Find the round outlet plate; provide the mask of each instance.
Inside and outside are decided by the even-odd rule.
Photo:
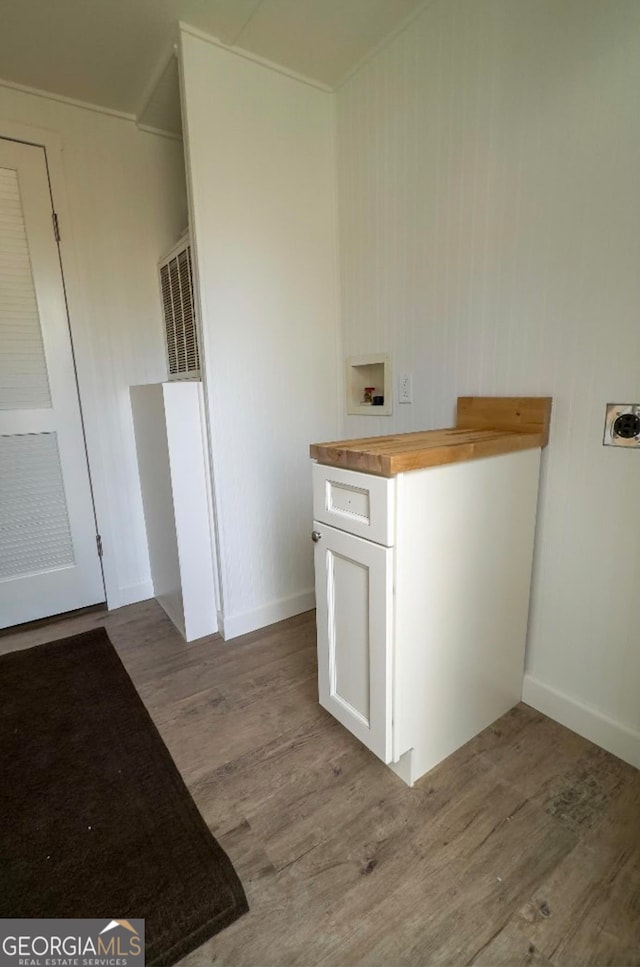
[[[607,446],[640,447],[640,404],[607,404],[603,442]]]
[[[640,435],[640,416],[632,413],[626,413],[617,417],[613,424],[612,432],[613,436],[618,436],[625,439],[629,439]]]

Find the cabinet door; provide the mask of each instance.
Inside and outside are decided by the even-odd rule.
[[[348,534],[315,521],[315,566],[320,704],[384,762],[390,762],[392,749],[392,646],[393,550]]]

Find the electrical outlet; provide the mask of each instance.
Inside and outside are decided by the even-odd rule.
[[[606,407],[606,413],[603,442],[604,446],[640,447],[640,404],[615,404],[609,403]]]
[[[412,378],[411,374],[405,373],[400,375],[398,386],[398,403],[403,404],[412,403],[413,399],[412,386]]]

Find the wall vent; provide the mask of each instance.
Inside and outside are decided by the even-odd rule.
[[[190,240],[187,233],[159,264],[161,295],[164,318],[164,326],[169,380],[200,379],[200,363],[193,283]]]

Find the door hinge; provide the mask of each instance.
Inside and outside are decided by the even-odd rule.
[[[52,212],[52,217],[54,233],[55,238],[56,242],[60,242],[61,239],[58,216],[56,212]]]
[[[103,556],[103,548],[101,535],[97,534],[96,537],[97,548],[98,552],[98,555],[101,559]]]

